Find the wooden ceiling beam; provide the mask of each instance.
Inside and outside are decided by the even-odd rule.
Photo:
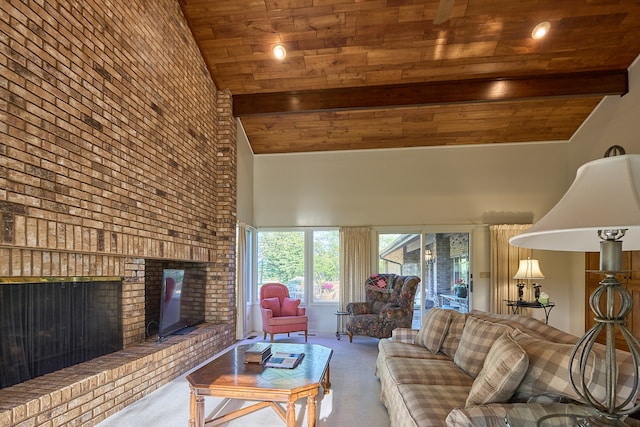
[[[437,82],[362,87],[336,88],[332,89],[237,95],[233,95],[233,113],[237,118],[258,115],[340,110],[429,105],[443,105],[457,103],[492,102],[522,99],[531,99],[551,97],[568,97],[622,95],[628,93],[628,74],[626,69],[527,76],[484,78]]]

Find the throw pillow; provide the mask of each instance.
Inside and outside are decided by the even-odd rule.
[[[466,321],[460,341],[454,357],[454,362],[457,366],[468,374],[475,378],[482,368],[485,359],[491,347],[497,338],[504,333],[512,331],[511,327],[481,320],[471,316]]]
[[[270,298],[264,298],[261,303],[261,307],[272,310],[273,314],[274,317],[278,317],[281,316],[281,312],[280,303],[279,299],[276,297],[272,297]]]
[[[448,331],[451,320],[451,310],[447,310],[439,308],[431,308],[424,316],[421,327],[416,336],[414,342],[416,344],[426,348],[433,353],[438,353]]]
[[[468,316],[455,310],[451,310],[451,319],[447,334],[441,346],[441,352],[445,354],[450,358],[453,359],[459,344],[464,328],[465,323]]]
[[[529,400],[538,396],[544,396],[548,398],[581,400],[571,384],[569,369],[569,361],[574,345],[553,342],[536,338],[517,329],[513,334],[514,339],[527,353],[529,357],[529,367],[515,394],[515,398],[520,401]],[[595,353],[591,353],[591,357],[587,358],[587,376],[591,381],[594,376],[594,359]],[[579,377],[577,367],[574,365],[573,373],[575,380]]]
[[[466,402],[466,406],[481,405],[492,403],[506,403],[513,395],[527,371],[529,360],[527,354],[506,332],[495,341],[485,359],[483,367],[474,382]]]
[[[300,304],[300,299],[291,299],[286,296],[283,300],[281,308],[281,316],[297,316],[298,307]]]

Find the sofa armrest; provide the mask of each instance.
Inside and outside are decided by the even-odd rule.
[[[419,331],[415,329],[403,328],[396,328],[392,330],[392,335],[391,340],[394,341],[413,344],[416,336]]]
[[[302,316],[306,315],[306,308],[304,307],[298,307],[297,310],[297,314],[298,316]]]
[[[371,313],[370,309],[371,305],[369,303],[365,302],[350,302],[352,303],[348,303],[346,307],[346,311],[351,315],[369,314]]]

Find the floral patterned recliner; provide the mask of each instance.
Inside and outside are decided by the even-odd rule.
[[[365,294],[366,302],[349,302],[345,310],[349,312],[346,328],[351,343],[354,335],[361,335],[379,338],[387,338],[392,336],[392,330],[399,327],[412,328],[413,307],[416,290],[421,278],[415,276],[400,276],[393,274],[377,274],[369,277],[365,283]]]

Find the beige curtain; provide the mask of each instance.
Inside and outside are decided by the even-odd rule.
[[[517,280],[512,279],[518,269],[520,259],[526,259],[531,256],[531,249],[520,248],[509,244],[509,239],[514,236],[522,233],[529,228],[532,224],[504,224],[490,226],[491,246],[491,292],[490,311],[496,313],[511,314],[511,308],[506,306],[505,300],[516,300],[518,296]],[[525,288],[524,300],[531,300],[531,289]]]
[[[247,244],[246,240],[247,230],[247,224],[241,221],[239,221],[237,225],[237,242],[236,265],[236,312],[237,316],[236,325],[236,339],[240,340],[245,338],[246,293],[247,285],[249,278],[245,269],[246,263],[246,256]]]
[[[346,310],[346,305],[350,302],[364,301],[365,296],[364,287],[365,280],[371,275],[371,227],[341,227],[339,231],[340,237],[340,291],[339,306],[341,311]]]

